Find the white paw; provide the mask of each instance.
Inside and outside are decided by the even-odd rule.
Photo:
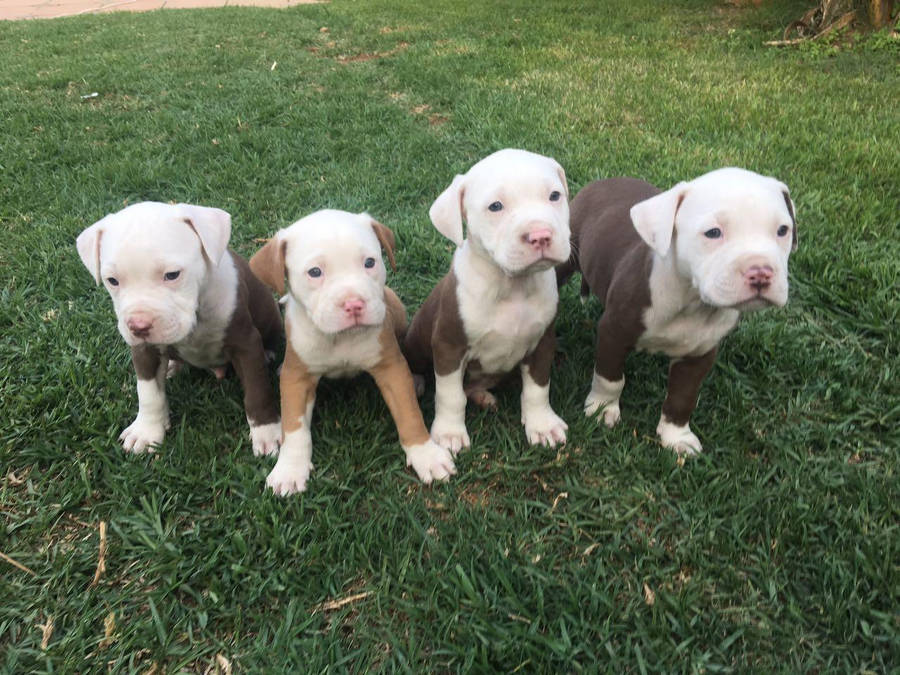
[[[527,414],[523,414],[522,422],[525,427],[525,433],[530,444],[554,447],[558,444],[564,444],[566,440],[566,432],[568,425],[549,407],[529,411]]]
[[[663,446],[672,450],[680,455],[696,455],[702,451],[702,446],[698,438],[690,429],[689,424],[681,426],[676,425],[661,418],[657,428],[657,433]]]
[[[430,484],[434,480],[445,481],[457,472],[452,456],[448,450],[429,439],[425,443],[412,446],[406,449],[407,465],[412,467],[421,481],[426,484]]]
[[[585,415],[589,417],[594,417],[602,410],[603,421],[606,426],[612,428],[621,420],[621,412],[618,400],[610,402],[601,400],[601,398],[590,393],[585,402],[584,407]]]
[[[166,379],[170,379],[177,375],[183,368],[184,364],[182,361],[175,359],[169,359],[167,366]]]
[[[126,451],[134,453],[153,452],[156,446],[161,444],[169,425],[168,420],[149,420],[138,415],[132,424],[120,434],[119,440]]]
[[[250,424],[250,436],[253,452],[255,456],[264,456],[277,454],[280,446],[282,434],[282,430],[280,421],[273,423],[255,426]]]
[[[267,477],[266,484],[277,496],[286,496],[305,491],[308,478],[313,467],[310,462],[296,461],[285,461],[279,460]]]
[[[461,450],[470,446],[470,440],[464,423],[457,423],[435,418],[431,430],[431,437],[437,444],[449,451],[455,456]]]

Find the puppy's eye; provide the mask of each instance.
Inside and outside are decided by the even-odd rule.
[[[375,266],[376,262],[375,258],[371,257],[365,259],[364,264],[365,268],[372,268]]]
[[[723,233],[720,228],[711,228],[703,233],[706,238],[712,239],[716,239],[721,238]]]
[[[321,277],[322,275],[322,270],[318,267],[314,267],[310,269],[309,269],[307,273],[310,277],[315,278]]]
[[[550,201],[551,201],[555,202],[560,200],[561,194],[559,191],[552,191],[549,197]]]
[[[112,277],[109,277],[105,280],[112,286],[118,286],[119,282],[116,278]]]
[[[177,279],[180,275],[180,271],[173,271],[165,273],[164,278],[167,281],[173,281]]]
[[[495,201],[488,206],[488,210],[492,212],[498,212],[503,209],[503,204],[499,201]]]
[[[786,236],[789,232],[790,230],[789,226],[785,225],[783,225],[778,228],[777,232],[777,236],[782,237]]]

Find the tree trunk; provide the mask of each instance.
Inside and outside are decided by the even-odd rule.
[[[867,0],[865,4],[869,21],[873,28],[878,29],[885,27],[890,23],[893,11],[893,0]]]

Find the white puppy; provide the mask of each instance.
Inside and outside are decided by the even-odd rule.
[[[549,400],[549,377],[555,349],[554,319],[559,301],[553,267],[570,257],[568,191],[563,168],[553,159],[521,150],[507,149],[492,154],[474,165],[465,175],[458,175],[429,210],[434,227],[457,245],[450,272],[438,284],[413,319],[404,344],[413,372],[422,375],[433,369],[436,377],[435,417],[430,434],[438,443],[454,452],[471,444],[465,425],[466,396],[479,405],[493,407],[497,403],[488,390],[518,366],[524,383],[521,399],[522,422],[529,442],[551,446],[565,442],[567,425],[552,409]],[[463,239],[463,220],[468,226],[468,237]]]
[[[326,209],[312,214],[279,231],[250,261],[253,271],[281,295],[288,285],[285,319],[288,341],[281,377],[282,414],[285,434],[279,458],[266,483],[279,496],[304,491],[313,466],[310,427],[316,388],[319,378],[352,376],[366,370],[375,380],[394,419],[407,460],[422,481],[445,480],[456,471],[451,455],[430,439],[416,399],[412,377],[397,341],[406,329],[406,312],[397,295],[385,285],[386,271],[381,255],[382,246],[394,267],[394,233],[368,215]]]
[[[134,422],[119,437],[127,451],[141,452],[161,443],[169,424],[169,412],[164,389],[167,371],[183,362],[211,369],[220,377],[231,362],[244,385],[246,411],[254,454],[276,453],[281,435],[279,415],[267,374],[265,349],[275,349],[282,331],[280,313],[269,292],[252,274],[245,260],[227,249],[231,226],[231,215],[219,209],[191,205],[142,202],[109,215],[84,230],[76,240],[79,256],[98,284],[103,283],[112,298],[120,333],[130,347],[137,378],[139,410]]]

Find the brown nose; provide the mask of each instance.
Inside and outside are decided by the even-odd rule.
[[[142,338],[146,338],[150,333],[153,326],[152,321],[142,317],[133,317],[128,319],[126,323],[129,330],[135,337]]]
[[[772,267],[768,266],[753,265],[744,272],[744,279],[747,284],[758,292],[764,290],[770,286],[774,271]]]

